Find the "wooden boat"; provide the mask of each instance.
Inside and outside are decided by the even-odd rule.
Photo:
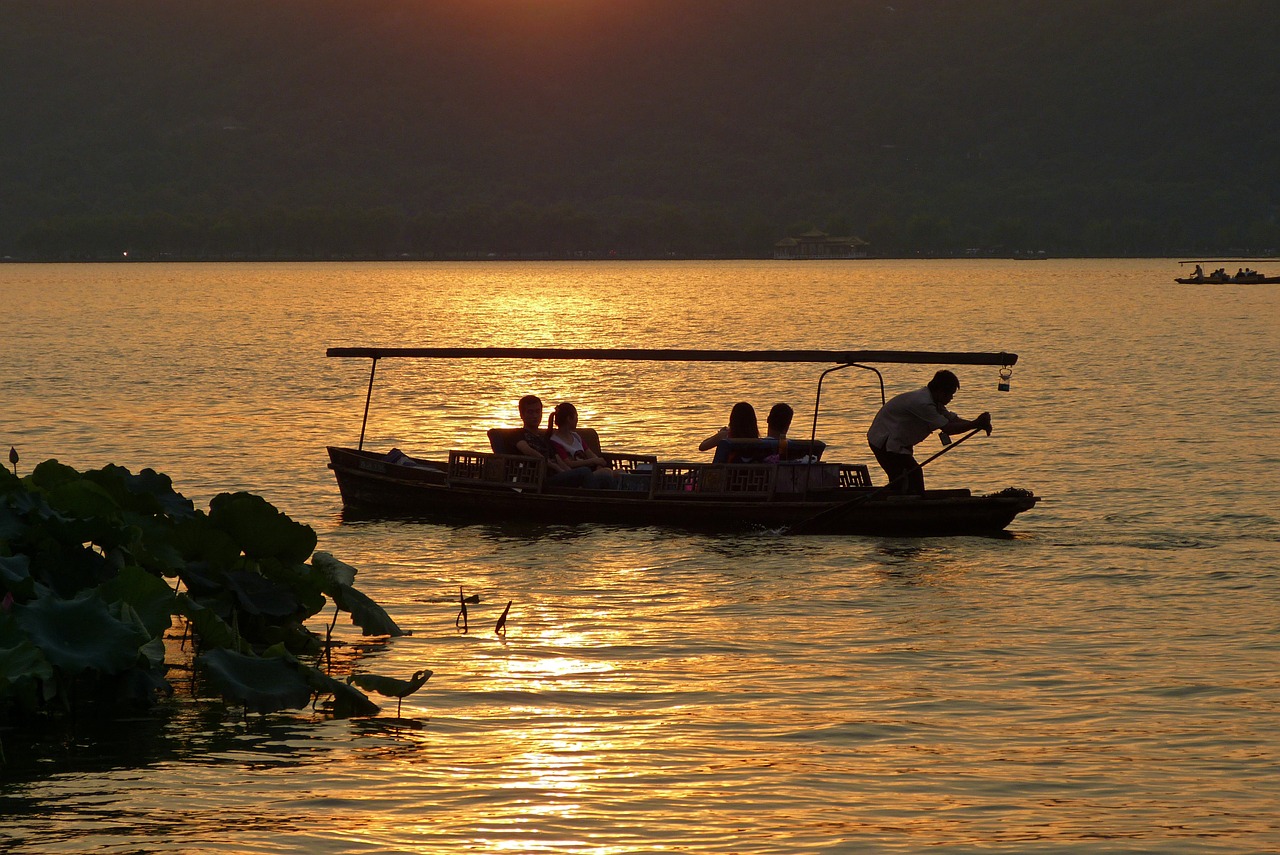
[[[1268,276],[1260,274],[1237,276],[1233,275],[1227,276],[1220,276],[1208,275],[1201,277],[1175,277],[1175,282],[1182,284],[1275,284],[1280,283],[1280,276]]]
[[[650,454],[605,454],[612,467],[620,472],[619,489],[601,490],[547,486],[545,461],[512,453],[510,431],[491,429],[489,451],[454,450],[438,461],[362,448],[378,360],[386,358],[485,359],[594,359],[598,360],[831,363],[819,378],[813,433],[816,427],[823,378],[832,371],[859,367],[878,376],[884,400],[883,376],[870,363],[997,365],[1011,369],[1017,354],[892,351],[759,351],[504,348],[330,348],[327,356],[371,358],[369,389],[358,448],[328,447],[329,456],[345,508],[357,513],[464,522],[486,521],[583,522],[641,526],[664,525],[719,531],[761,528],[803,533],[890,535],[992,535],[1002,533],[1017,514],[1030,509],[1040,500],[1029,491],[1013,489],[976,497],[967,489],[929,490],[922,496],[903,496],[873,485],[867,465],[822,462],[823,444],[815,438],[790,441],[776,463],[707,463],[660,460]],[[579,427],[585,442],[599,446],[593,431]],[[733,443],[764,443],[768,440],[729,440]]]
[[[1196,264],[1198,275],[1183,277],[1175,277],[1175,282],[1181,284],[1280,284],[1280,276],[1269,276],[1249,268],[1242,269],[1236,274],[1227,273],[1224,267],[1206,275],[1200,268],[1206,264],[1218,264],[1231,265],[1274,260],[1270,258],[1257,258],[1255,259],[1207,259],[1195,261],[1181,261],[1181,265]]]

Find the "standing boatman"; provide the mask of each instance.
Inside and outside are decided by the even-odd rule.
[[[913,455],[913,447],[925,439],[935,430],[940,430],[944,437],[982,427],[989,436],[992,430],[990,413],[984,412],[974,420],[966,420],[946,409],[961,384],[953,372],[944,369],[938,371],[926,387],[897,395],[884,404],[875,417],[868,431],[868,442],[877,461],[888,477],[896,492],[921,495],[925,492],[923,472]]]

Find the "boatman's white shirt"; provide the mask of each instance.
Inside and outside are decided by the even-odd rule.
[[[867,433],[868,442],[873,446],[896,454],[911,454],[913,446],[927,438],[933,431],[941,428],[958,417],[935,402],[928,388],[924,387],[918,390],[900,394],[890,399],[876,415]]]

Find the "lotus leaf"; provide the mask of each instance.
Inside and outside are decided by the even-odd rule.
[[[200,512],[196,516],[177,522],[169,533],[170,542],[175,546],[186,561],[206,564],[214,568],[229,569],[237,563],[241,554],[241,548],[229,534],[210,525],[209,518]]]
[[[352,587],[345,587],[334,592],[333,596],[339,608],[350,613],[354,624],[361,627],[363,635],[382,635],[398,637],[406,634],[383,609],[363,593]]]
[[[175,519],[186,518],[196,514],[193,503],[173,489],[172,480],[167,476],[148,467],[135,476],[126,468],[109,464],[100,470],[85,472],[84,477],[95,482],[110,492],[121,508],[149,516],[167,516]]]
[[[354,584],[357,573],[355,568],[335,558],[332,554],[322,551],[316,551],[311,558],[311,564],[331,586],[349,587]],[[325,592],[332,592],[333,587],[326,587]]]
[[[150,517],[131,511],[124,511],[123,519],[129,539],[120,545],[143,567],[173,577],[186,566],[186,560],[173,541],[173,525],[162,518]]]
[[[0,542],[5,542],[21,536],[26,527],[17,514],[10,506],[9,502],[0,497]]]
[[[73,599],[63,599],[49,594],[14,609],[18,623],[54,666],[71,674],[93,669],[105,673],[115,673],[130,667],[137,661],[139,648],[151,639],[136,626],[112,616],[106,603],[96,591],[88,591]]]
[[[189,518],[196,514],[193,502],[174,489],[170,477],[151,468],[144,468],[139,474],[126,477],[126,483],[132,493],[139,494],[149,494],[158,500],[163,514],[173,519]]]
[[[281,644],[292,653],[299,654],[318,654],[324,651],[324,645],[321,639],[299,622],[291,621],[283,624],[270,624],[262,628],[259,641],[269,644]]]
[[[15,699],[29,708],[36,708],[41,701],[48,701],[56,695],[57,691],[53,668],[48,661],[34,645],[24,641],[13,647],[0,646],[0,699]]]
[[[61,463],[55,459],[49,459],[38,464],[28,478],[29,482],[39,490],[46,491],[62,484],[78,481],[82,478],[81,474],[73,468]]]
[[[226,591],[227,585],[227,574],[230,568],[218,568],[201,561],[193,561],[188,563],[179,574],[179,578],[193,596],[205,597],[217,595]]]
[[[70,531],[67,536],[80,542],[93,542],[109,548],[123,543],[128,539],[121,530],[122,521],[120,508],[107,491],[90,481],[81,479],[76,481],[61,482],[46,490],[45,495],[50,507],[64,516]]]
[[[114,577],[117,571],[103,555],[77,542],[60,541],[51,537],[44,537],[37,548],[28,553],[31,560],[31,574],[36,581],[53,589],[65,598],[71,599],[83,590],[93,588]]]
[[[10,694],[13,688],[30,680],[52,680],[54,672],[48,660],[30,640],[18,624],[16,617],[10,614],[0,614],[0,697]]]
[[[175,611],[187,619],[194,630],[206,646],[232,649],[248,652],[252,650],[251,646],[240,637],[213,609],[198,603],[185,593],[176,596],[177,606]]]
[[[357,689],[349,684],[333,678],[314,668],[309,668],[308,673],[312,686],[319,692],[332,694],[334,698],[333,713],[336,717],[345,718],[356,716],[375,716],[380,710],[379,706]]]
[[[376,692],[383,695],[397,698],[397,719],[400,715],[401,704],[404,698],[421,688],[433,674],[428,668],[414,673],[408,681],[377,675],[367,674],[353,675],[347,680],[364,689]]]
[[[24,481],[22,489],[12,492],[6,497],[6,501],[10,508],[18,515],[29,515],[34,514],[43,519],[61,519],[60,515],[56,514],[39,494],[27,490]]]
[[[155,637],[150,634],[138,613],[126,601],[108,602],[108,610],[111,615],[122,622],[135,628],[137,632],[151,638]]]
[[[239,570],[227,574],[228,585],[234,593],[238,604],[244,611],[254,615],[265,615],[273,617],[284,617],[296,614],[300,608],[298,598],[284,586],[257,573],[245,570]]]
[[[286,563],[304,562],[309,558],[317,542],[317,536],[312,528],[294,521],[262,498],[252,494],[242,492],[233,494],[219,494],[210,503],[209,519],[214,526],[230,534],[249,558],[276,558]]]
[[[425,669],[414,673],[409,680],[405,680],[373,674],[361,674],[349,676],[348,681],[363,689],[389,697],[403,698],[412,694],[422,687],[433,676],[433,671]]]
[[[123,701],[135,706],[144,706],[153,704],[158,693],[172,694],[172,686],[164,679],[162,669],[151,665],[147,667],[137,667],[123,673],[115,686],[118,700]]]
[[[27,679],[38,679],[47,680],[53,678],[53,667],[36,646],[24,641],[13,647],[0,647],[0,695],[3,695],[7,686],[17,684]]]
[[[46,493],[46,497],[51,507],[69,516],[82,519],[119,520],[121,509],[109,492],[91,481],[83,479],[78,481],[61,483],[49,489]]]
[[[140,648],[140,652],[145,661],[149,663],[154,669],[164,669],[166,650],[164,636],[157,635]]]
[[[224,649],[214,649],[197,657],[197,662],[225,697],[243,703],[246,711],[264,713],[305,707],[311,701],[312,689],[295,663],[280,657],[265,658]]]
[[[0,557],[0,591],[7,591],[22,599],[29,599],[34,594],[34,583],[30,571],[30,561],[28,557],[22,554],[8,557]]]
[[[163,580],[138,567],[130,565],[123,568],[115,578],[98,587],[99,592],[107,601],[118,600],[127,602],[137,614],[151,636],[158,636],[171,625],[171,617],[175,602],[175,594]]]
[[[302,615],[309,617],[323,609],[326,602],[323,592],[324,579],[311,565],[302,563],[286,565],[274,559],[259,562],[258,567],[263,576],[286,587],[299,601]]]

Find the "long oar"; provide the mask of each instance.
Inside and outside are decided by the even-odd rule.
[[[913,469],[909,469],[876,490],[820,512],[789,527],[788,532],[794,534],[803,534],[815,527],[820,528],[827,522],[839,518],[853,508],[882,494],[913,473],[957,447],[970,438],[985,429],[979,426],[928,458]]]

